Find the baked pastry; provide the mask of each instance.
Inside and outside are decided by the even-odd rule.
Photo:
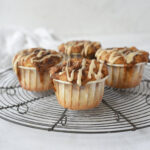
[[[51,81],[49,77],[49,72],[48,72],[50,68],[51,67],[57,64],[62,60],[62,56],[58,53],[55,51],[50,50],[46,50],[42,48],[30,48],[32,49],[28,49],[21,51],[18,53],[16,55],[13,59],[13,69],[15,72],[18,78],[20,83],[23,88],[32,91],[45,91],[49,89],[51,89],[52,86]]]
[[[95,58],[95,54],[98,49],[101,48],[101,44],[98,42],[87,41],[83,40],[84,41],[70,41],[66,43],[61,44],[58,48],[59,50],[59,51],[68,56],[75,57],[80,57],[91,58],[89,59]]]
[[[50,75],[53,80],[55,92],[59,103],[65,108],[67,108],[75,110],[81,110],[93,108],[97,106],[100,102],[102,99],[104,91],[104,86],[105,80],[108,76],[108,72],[107,67],[103,64],[93,59],[93,60],[77,58],[73,58],[71,59],[66,61],[62,64],[58,66],[52,67],[50,70]]]
[[[136,86],[139,85],[142,78],[143,73],[145,64],[148,62],[149,53],[144,51],[139,50],[135,47],[129,47],[131,48],[123,47],[121,48],[117,48],[99,49],[96,53],[96,57],[98,61],[104,62],[107,64],[109,73],[109,77],[106,81],[106,85],[117,88],[131,88]]]

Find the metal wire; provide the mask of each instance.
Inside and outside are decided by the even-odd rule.
[[[105,87],[105,91],[103,99],[99,107],[90,110],[84,111],[73,111],[62,108],[58,103],[56,99],[55,95],[53,91],[43,92],[39,93],[27,91],[21,88],[17,79],[13,72],[10,68],[0,73],[0,118],[4,119],[11,122],[21,125],[29,127],[51,131],[63,132],[76,133],[111,133],[118,132],[133,131],[150,126],[150,66],[146,65],[145,71],[143,79],[140,85],[135,88],[127,89],[117,89]]]

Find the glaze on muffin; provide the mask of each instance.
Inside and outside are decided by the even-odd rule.
[[[96,51],[100,48],[101,48],[101,44],[99,42],[95,42],[83,40],[84,41],[70,41],[66,43],[61,44],[58,48],[60,52],[61,52],[69,56],[72,55],[80,55],[87,58],[94,58],[95,56]]]
[[[48,50],[41,48],[30,48],[32,49],[27,49],[20,52],[13,58],[13,62],[14,70],[18,75],[19,71],[18,73],[18,68],[19,66],[30,67],[35,67],[41,74],[45,71],[46,71],[51,67],[55,65],[61,61],[62,57],[58,52],[52,50]]]
[[[125,47],[121,48],[112,48],[104,49],[100,49],[97,51],[95,57],[96,55],[97,60],[100,60],[106,62],[108,64],[116,64],[133,65],[138,63],[147,62],[148,62],[148,56],[149,56],[148,52],[143,51],[136,49],[138,48],[133,47],[129,48]]]
[[[93,60],[77,58],[73,58],[67,61],[66,61],[61,65],[53,67],[50,70],[51,78],[64,81],[70,82],[76,84],[80,85],[78,86],[84,85],[90,81],[100,80],[108,75],[108,72],[106,66],[102,63],[100,63],[93,59]]]

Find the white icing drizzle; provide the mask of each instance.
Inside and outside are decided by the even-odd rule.
[[[35,55],[33,51],[32,53],[24,58],[25,61],[29,58]]]
[[[101,79],[102,73],[103,64],[100,63],[99,65],[99,69],[97,73],[97,75],[94,71],[95,66],[96,68],[95,61],[96,60],[92,60],[92,61],[89,67],[88,78],[91,79],[92,78],[92,74],[95,76],[96,80]]]
[[[99,66],[99,69],[97,75],[96,73],[94,74],[96,79],[97,80],[101,79],[102,75],[102,72],[103,64],[102,62]]]
[[[60,72],[59,71],[59,75],[61,75],[66,72],[64,71]]]
[[[77,83],[80,87],[82,83],[81,84],[82,73],[82,69],[79,69],[77,77]]]
[[[65,54],[70,55],[71,55],[71,53],[72,47],[76,47],[83,46],[83,48],[81,52],[81,56],[82,55],[84,54],[86,56],[87,56],[89,48],[94,44],[96,46],[99,44],[100,46],[100,43],[96,42],[84,41],[82,41],[78,43],[75,41],[71,41],[73,42],[66,43],[64,46],[65,50]]]
[[[125,48],[119,50],[116,48],[115,48],[111,50],[107,50],[109,51],[103,50],[101,49],[97,51],[95,56],[97,57],[97,60],[99,60],[103,53],[104,52],[108,52],[106,53],[112,52],[109,57],[108,61],[111,65],[112,64],[121,57],[122,57],[127,61],[125,62],[129,64],[130,63],[131,63],[136,55],[140,54],[140,51],[129,51],[129,53],[123,53],[125,52],[129,49],[125,47]],[[116,54],[120,54],[117,56],[115,56]]]
[[[65,51],[66,54],[70,56],[71,54],[72,46],[74,46],[75,42],[70,42],[72,43],[66,43],[68,44],[64,45]]]
[[[13,63],[14,67],[14,70],[16,74],[18,71],[18,62],[22,56],[20,54],[14,61]]]
[[[92,76],[91,76],[93,73],[94,68],[96,67],[95,64],[95,60],[92,60],[90,65],[89,68],[88,77],[90,80]]]
[[[17,74],[18,70],[18,63],[19,61],[20,65],[23,65],[23,61],[25,61],[30,58],[31,58],[31,63],[35,62],[33,61],[37,62],[41,62],[48,58],[58,56],[56,57],[61,57],[61,55],[57,54],[49,54],[40,59],[34,60],[37,58],[43,57],[42,56],[42,54],[47,52],[48,51],[40,50],[36,55],[35,50],[36,49],[28,49],[30,50],[25,50],[19,53],[17,57],[17,59],[15,56],[13,60],[14,70]]]
[[[82,75],[82,71],[85,67],[86,63],[86,60],[84,58],[82,61],[82,66],[80,70],[79,68],[77,79],[77,83],[80,87],[82,83],[81,84]]]
[[[116,57],[114,56],[118,53],[115,51],[114,51],[110,54],[108,62],[109,61],[111,63],[115,62],[114,61],[114,58],[116,61]]]
[[[67,65],[65,69],[67,76],[67,80],[69,81],[73,81],[74,77],[74,71],[76,70],[72,70],[70,78],[69,76],[68,67]]]
[[[134,55],[135,57],[138,53],[139,55],[139,52],[132,52],[134,53],[129,53],[126,57],[126,59],[127,63],[131,63],[133,61]]]
[[[119,53],[123,54],[123,53],[127,51],[127,50],[126,46],[125,48],[119,50]],[[118,49],[113,49],[116,50]]]
[[[100,49],[96,52],[95,56],[97,57],[97,60],[99,60],[101,56],[105,51]]]
[[[47,55],[42,58],[43,59],[35,60],[33,59],[34,62],[41,62],[45,60],[46,59],[50,58],[51,57],[56,57],[54,56],[58,57],[62,57],[58,54],[49,54],[51,55]],[[35,56],[35,58],[36,58],[36,57]]]
[[[103,64],[99,64],[99,69],[97,73],[97,75],[94,71],[95,66],[96,68],[95,61],[96,60],[92,60],[90,64],[88,74],[88,78],[91,79],[93,73],[94,77],[95,75],[96,80],[97,80],[101,79],[102,73]],[[81,64],[81,68],[78,70],[77,79],[77,83],[80,87],[82,84],[82,79],[81,81],[82,77],[82,74],[83,70],[86,66],[86,59],[83,59]],[[67,64],[65,68],[66,73],[67,77],[67,80],[71,82],[71,80],[72,82],[74,78],[74,74],[75,70],[72,70],[71,74],[69,77],[68,65],[68,61]],[[64,73],[62,72],[58,73],[61,75]]]
[[[82,71],[85,67],[86,61],[84,58],[82,61],[82,65],[81,69],[78,70],[77,81],[77,83],[80,87],[81,85]],[[67,80],[69,81],[73,81],[74,77],[74,74],[75,70],[72,70],[71,74],[69,77],[68,65],[69,67],[69,63],[70,59],[67,63],[66,68],[65,66],[65,70],[67,75]]]
[[[85,55],[86,57],[88,52],[88,51],[90,47],[92,44],[90,43],[85,43],[84,46],[83,50],[82,50]]]
[[[70,46],[65,46],[65,53],[69,55],[71,54],[71,51],[72,45],[68,45]]]
[[[44,51],[40,51],[37,55],[37,57],[42,57],[42,55],[46,52]]]
[[[82,62],[82,69],[84,69],[86,64],[86,59],[83,59]]]
[[[118,53],[115,51],[113,52],[112,52],[110,56],[108,62],[109,60],[109,63],[113,64],[116,60],[120,58],[122,56],[116,56],[114,55]]]
[[[74,71],[76,70],[72,70],[71,75],[70,77],[69,75],[68,66],[70,66],[70,57],[67,62],[67,64],[65,68],[65,69],[67,76],[67,80],[69,81],[73,81],[74,77]]]

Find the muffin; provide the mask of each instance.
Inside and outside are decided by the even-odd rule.
[[[49,77],[49,72],[48,72],[51,67],[57,64],[62,60],[62,56],[58,53],[55,51],[50,50],[46,50],[42,48],[30,48],[32,49],[28,49],[21,51],[18,53],[16,55],[13,59],[13,69],[15,72],[22,87],[27,90],[34,91],[45,91],[51,89],[53,84],[52,83]]]
[[[106,79],[108,75],[108,71],[106,66],[105,65],[105,64],[99,62],[93,59],[93,60],[88,59],[84,58],[85,59],[77,58],[73,58],[64,62],[60,65],[53,67],[50,70],[50,76],[53,80],[54,87],[57,99],[60,104],[61,105],[65,108],[71,109],[74,110],[83,110],[93,108],[97,106],[98,106],[102,99],[104,93],[104,89],[105,79]]]
[[[109,73],[109,77],[106,81],[106,85],[116,88],[130,88],[135,87],[140,84],[140,82],[142,78],[145,64],[148,62],[148,58],[149,56],[148,52],[142,51],[143,50],[139,50],[135,47],[133,47],[127,48],[129,47],[125,47],[121,48],[117,48],[99,49],[96,53],[96,58],[101,62],[105,62],[107,65]]]
[[[83,40],[84,41],[70,41],[66,43],[61,44],[58,48],[60,52],[64,54],[65,58],[72,57],[77,57],[75,58],[80,57],[88,58],[90,59],[95,58],[95,54],[98,49],[101,48],[101,44],[98,42],[87,41]]]

